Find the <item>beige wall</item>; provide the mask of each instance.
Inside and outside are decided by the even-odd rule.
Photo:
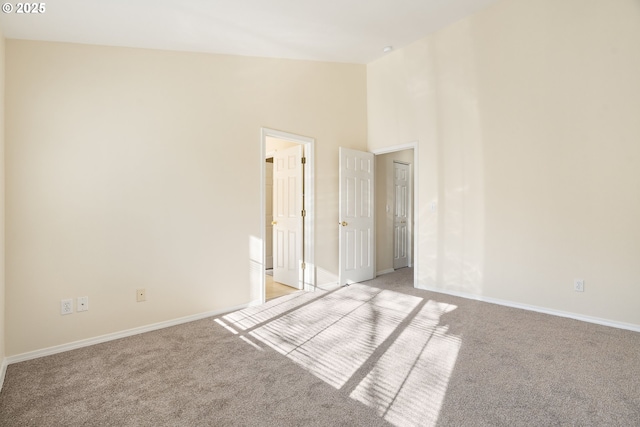
[[[375,167],[376,175],[375,179],[376,191],[376,270],[379,272],[387,272],[393,269],[393,251],[394,247],[393,228],[394,210],[393,212],[394,200],[394,161],[410,164],[413,172],[414,153],[413,150],[403,150],[375,156],[376,163]],[[389,205],[389,211],[386,210]]]
[[[259,294],[250,283],[256,250],[260,249],[260,162],[261,126],[316,138],[316,265],[337,274],[337,170],[339,146],[366,148],[366,66],[357,65],[225,56],[8,40],[6,48],[7,234],[7,356],[177,318],[237,306],[254,300]],[[89,296],[89,311],[60,316],[60,299]],[[135,303],[135,288],[147,288],[147,302]]]
[[[504,0],[484,11],[368,65],[368,104],[369,146],[371,150],[418,140],[420,177],[419,282],[422,287],[486,297],[640,326],[640,119],[640,3],[634,0],[602,1],[564,0]],[[585,279],[585,293],[573,292],[573,278]],[[435,214],[427,207],[437,201]]]

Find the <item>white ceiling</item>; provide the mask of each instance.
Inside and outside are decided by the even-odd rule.
[[[487,6],[497,0],[203,0],[51,0],[42,0],[46,8],[44,14],[16,14],[15,10],[11,13],[0,13],[0,26],[6,38],[53,41],[172,50],[355,63],[368,63],[384,55],[382,49],[386,46],[402,47]]]

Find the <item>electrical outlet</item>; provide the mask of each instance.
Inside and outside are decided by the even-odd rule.
[[[73,300],[71,299],[64,299],[62,300],[61,301],[61,315],[72,314],[73,312]]]
[[[137,302],[141,302],[146,301],[146,290],[144,289],[137,289],[136,294],[136,300]]]
[[[584,292],[584,280],[582,279],[574,279],[574,291],[579,292]]]
[[[89,309],[88,302],[88,297],[78,297],[77,300],[76,310],[77,312],[86,311]]]

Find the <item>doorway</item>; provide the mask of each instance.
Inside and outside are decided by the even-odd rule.
[[[263,263],[264,273],[261,278],[262,302],[280,296],[302,289],[310,290],[315,288],[313,237],[314,233],[314,219],[313,210],[314,202],[313,167],[314,139],[275,130],[263,128],[261,134],[261,146],[262,220]]]
[[[413,287],[418,285],[418,246],[414,237],[419,235],[419,217],[416,211],[418,205],[418,143],[406,144],[368,152],[340,148],[339,185],[339,281],[339,285],[371,279],[378,275],[394,272],[394,250],[393,225],[395,204],[393,162],[403,164],[409,168],[410,176],[404,181],[407,200],[405,215],[399,217],[400,222],[405,221],[405,234],[404,258],[407,267],[413,267]],[[375,220],[375,229],[360,225],[361,219]],[[353,196],[353,203],[347,203],[343,200]]]
[[[416,212],[418,206],[418,169],[417,165],[418,153],[417,143],[412,143],[374,151],[376,164],[376,213],[376,275],[390,273],[400,268],[413,267],[414,287],[416,287],[418,274],[417,255],[418,250],[417,239],[419,224],[419,218]]]

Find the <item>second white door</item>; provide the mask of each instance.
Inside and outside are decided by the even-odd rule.
[[[375,264],[374,203],[374,154],[350,149],[340,147],[339,178],[340,182],[339,191],[339,211],[340,215],[339,224],[339,279],[340,285],[365,281],[375,278]]]

